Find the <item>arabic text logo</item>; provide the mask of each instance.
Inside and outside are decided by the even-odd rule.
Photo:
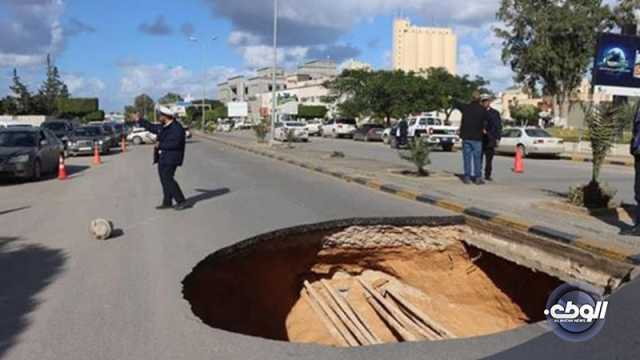
[[[589,340],[599,333],[604,325],[605,320],[608,308],[608,302],[603,300],[598,296],[571,285],[564,285],[555,291],[551,296],[544,312],[555,333],[562,338],[569,341],[577,342]]]

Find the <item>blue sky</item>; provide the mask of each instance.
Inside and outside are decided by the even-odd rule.
[[[208,84],[207,96],[215,96],[215,83],[231,75],[249,73],[256,68],[270,63],[271,22],[272,0],[127,0],[92,1],[77,0],[0,0],[0,96],[6,96],[12,70],[15,66],[34,91],[43,78],[43,63],[47,52],[52,54],[74,96],[99,96],[104,110],[119,111],[137,95],[144,92],[156,98],[169,91],[200,96],[203,81]],[[453,26],[459,37],[459,73],[481,75],[491,80],[495,90],[500,90],[511,84],[511,72],[499,61],[500,47],[492,31],[499,0],[458,1],[410,0],[281,0],[281,58],[287,68],[313,58],[331,58],[340,63],[351,57],[367,62],[378,68],[389,68],[392,24],[394,15],[403,14],[419,25]],[[191,35],[199,38],[198,44],[187,40]]]

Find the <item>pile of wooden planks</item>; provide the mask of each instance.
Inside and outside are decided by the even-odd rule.
[[[383,281],[381,285],[376,286],[368,283],[360,277],[353,283],[360,287],[369,304],[382,323],[386,325],[399,341],[441,340],[455,337],[450,331],[421,311],[407,300],[405,296],[391,287],[382,287],[387,281]],[[347,347],[374,345],[384,343],[375,333],[373,328],[367,321],[360,311],[349,302],[348,298],[332,287],[331,283],[322,279],[316,287],[305,281],[302,295],[335,339],[339,345]]]

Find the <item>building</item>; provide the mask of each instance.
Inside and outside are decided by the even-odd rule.
[[[241,76],[230,78],[218,85],[218,98],[222,103],[237,102],[248,102],[249,117],[255,123],[262,117],[267,116],[271,108],[270,104],[265,108],[265,98],[272,99],[271,94],[273,90],[273,70],[269,67],[257,69],[255,76],[251,77]],[[291,89],[296,90],[292,93],[300,96],[306,103],[315,104],[319,103],[319,98],[327,93],[322,85],[325,81],[336,78],[338,73],[337,64],[330,60],[315,60],[304,63],[291,72],[286,72],[279,67],[276,71],[276,91],[280,93]]]
[[[457,37],[451,28],[419,27],[412,25],[408,19],[399,18],[394,21],[393,38],[393,70],[418,71],[441,67],[446,69],[452,74],[456,74],[457,70]]]
[[[359,61],[354,59],[349,59],[351,60],[347,60],[341,67],[341,70],[358,70],[373,71],[373,66],[367,63]]]

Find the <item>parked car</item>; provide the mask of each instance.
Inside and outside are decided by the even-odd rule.
[[[352,138],[356,130],[356,120],[347,118],[339,118],[330,120],[322,126],[322,136],[327,137],[331,137],[336,138],[345,137]]]
[[[131,132],[127,137],[127,141],[132,143],[136,145],[149,144],[154,144],[157,140],[157,136],[143,128],[134,127]]]
[[[310,137],[311,136],[321,136],[322,134],[322,120],[318,119],[312,119],[307,121],[305,126]]]
[[[382,140],[384,144],[389,144],[391,139],[391,135],[392,127],[388,127],[384,129],[381,136],[382,136]]]
[[[94,153],[96,144],[101,155],[111,152],[111,145],[106,141],[107,136],[103,131],[102,127],[98,126],[86,126],[75,130],[69,141],[67,151],[70,156],[85,155],[89,155]]]
[[[274,139],[278,141],[289,141],[288,133],[291,132],[293,133],[294,141],[301,141],[305,142],[309,141],[309,135],[304,123],[298,122],[294,122],[290,121],[288,122],[279,122],[274,125]]]
[[[46,173],[56,173],[60,158],[64,151],[64,146],[60,140],[50,131],[36,127],[13,127],[9,128],[0,129],[0,177],[12,177],[32,180],[37,181]]]
[[[230,120],[224,120],[220,122],[217,127],[217,130],[221,132],[231,132],[234,128],[234,122]]]
[[[555,138],[545,130],[539,128],[525,127],[520,128],[507,128],[503,130],[502,139],[498,145],[497,152],[505,154],[515,154],[517,148],[521,149],[521,154],[525,157],[532,154],[551,155],[557,156],[564,152],[564,140]]]
[[[382,141],[382,134],[385,129],[383,125],[375,124],[364,124],[355,131],[353,138],[356,141],[361,140],[366,142],[373,141]]]
[[[409,118],[408,123],[408,135],[409,139],[416,137],[421,137],[426,138],[429,144],[439,146],[445,151],[453,151],[454,146],[461,141],[458,135],[458,128],[444,125],[443,121],[433,117],[420,116]]]
[[[19,122],[13,121],[0,121],[0,129],[4,128],[23,127],[23,128],[26,127],[28,128],[33,126],[29,124],[24,124]]]
[[[50,120],[46,121],[39,126],[52,132],[64,145],[66,150],[68,143],[69,137],[73,132],[76,127],[73,121],[69,120],[61,119],[56,120]]]
[[[120,139],[114,127],[111,123],[103,122],[90,122],[89,125],[92,126],[98,126],[103,129],[103,133],[105,137],[104,141],[109,144],[111,148],[120,146]]]

